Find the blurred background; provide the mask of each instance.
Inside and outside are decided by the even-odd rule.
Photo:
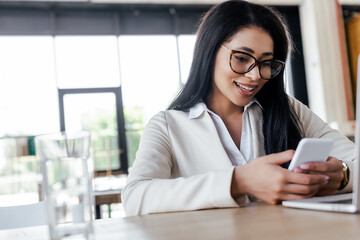
[[[120,176],[109,189],[120,189],[133,163],[143,129],[150,118],[159,111],[165,110],[187,80],[199,21],[206,11],[220,1],[210,0],[156,0],[92,0],[58,0],[54,1],[0,1],[0,201],[2,205],[36,202],[41,197],[39,170],[35,157],[34,137],[41,134],[62,131],[89,130],[92,137],[92,160],[94,164],[94,175],[99,178],[99,185],[110,184],[101,176]],[[287,63],[285,78],[288,93],[306,104],[323,119],[349,137],[353,136],[354,118],[354,90],[356,75],[353,58],[360,53],[360,2],[356,0],[261,0],[255,1],[273,6],[284,16],[294,40],[295,50]],[[108,214],[102,217],[123,216],[119,197],[111,202],[98,202]]]

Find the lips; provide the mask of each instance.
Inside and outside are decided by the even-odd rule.
[[[255,85],[250,85],[246,84],[245,86],[245,84],[241,84],[237,82],[235,82],[236,86],[240,88],[242,91],[249,92],[249,93],[254,91],[254,90],[257,86],[258,85],[253,86]]]

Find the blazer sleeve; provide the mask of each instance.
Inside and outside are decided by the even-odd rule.
[[[171,141],[169,137],[167,126],[166,116],[164,112],[160,112],[150,120],[143,133],[134,164],[128,176],[127,183],[122,192],[122,200],[125,212],[127,216],[161,212],[184,211],[210,208],[225,207],[238,207],[237,202],[230,196],[230,188],[234,167],[202,173],[188,177],[181,177],[172,178],[173,164]]]
[[[355,159],[355,144],[346,137],[341,134],[338,130],[332,128],[314,113],[306,106],[294,98],[289,97],[290,104],[292,105],[299,118],[300,124],[302,126],[304,133],[304,137],[313,138],[330,138],[334,140],[334,146],[330,154],[330,155],[346,162],[350,169],[350,181],[342,192],[346,192],[351,191],[352,187],[352,178],[353,166]]]

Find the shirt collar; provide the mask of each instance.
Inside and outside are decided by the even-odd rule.
[[[189,115],[189,119],[194,119],[199,117],[202,113],[206,111],[212,114],[216,114],[215,113],[208,109],[205,103],[204,102],[200,102],[190,108]],[[263,109],[261,105],[257,100],[258,99],[254,98],[250,101],[250,103],[244,106],[244,112],[246,112],[249,107],[255,103],[262,109]]]

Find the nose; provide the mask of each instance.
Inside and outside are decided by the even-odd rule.
[[[250,69],[252,70],[246,73],[245,74],[246,77],[254,81],[257,80],[259,80],[261,78],[260,73],[260,71],[258,65],[257,65],[252,69]]]

